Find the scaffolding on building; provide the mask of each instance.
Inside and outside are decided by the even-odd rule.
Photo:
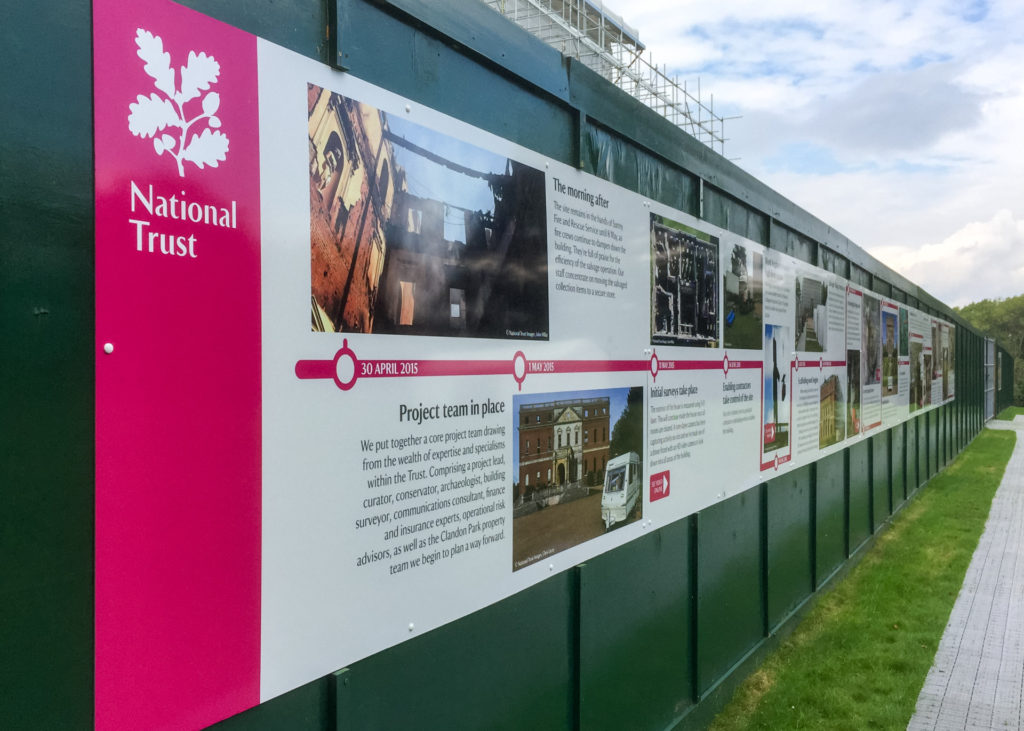
[[[486,4],[567,56],[575,58],[724,157],[724,123],[727,118],[715,114],[713,95],[704,103],[698,78],[695,94],[691,92],[686,83],[669,76],[665,67],[654,64],[637,31],[626,23],[599,0],[481,0]]]

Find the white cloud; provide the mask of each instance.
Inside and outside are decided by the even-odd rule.
[[[877,153],[903,153],[929,146],[939,140],[948,132],[973,128],[980,122],[983,96],[958,85],[951,79],[957,68],[950,64],[931,64],[915,70],[874,74],[839,96],[826,98],[818,102],[813,116],[800,126],[803,134],[832,144],[839,148]]]
[[[809,4],[795,0],[731,0],[682,6],[669,0],[623,0],[624,19],[636,28],[656,60],[692,83],[699,77],[705,95],[713,91],[717,113],[744,117],[727,123],[726,154],[744,168],[940,298],[952,304],[1024,292],[1023,261],[1013,264],[1012,245],[1021,248],[1020,221],[1024,221],[1024,146],[1018,141],[1024,122],[1024,5],[1018,1],[887,0]]]
[[[1009,210],[1001,209],[990,220],[970,222],[940,242],[916,248],[897,246],[880,247],[874,254],[889,261],[894,268],[912,281],[931,283],[926,288],[935,296],[950,305],[961,306],[977,300],[1000,298],[1021,294],[1024,283],[1024,218],[1016,218]]]

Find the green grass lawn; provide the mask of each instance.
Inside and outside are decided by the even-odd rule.
[[[993,497],[1015,443],[1015,433],[984,429],[969,447],[910,502],[846,578],[821,597],[802,622],[757,671],[744,682],[711,727],[715,731],[738,729],[906,729],[968,565],[983,529]]]
[[[725,347],[730,348],[761,349],[763,345],[763,334],[761,318],[754,312],[743,314],[737,314],[732,325],[726,325],[723,338]]]
[[[996,418],[1002,420],[1007,420],[1011,421],[1018,415],[1024,415],[1024,407],[1016,406],[1009,406],[997,415]]]

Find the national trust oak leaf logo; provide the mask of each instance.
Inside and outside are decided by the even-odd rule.
[[[175,69],[170,66],[170,54],[164,51],[162,39],[139,27],[136,35],[137,55],[145,62],[144,70],[154,81],[154,87],[163,94],[150,93],[148,97],[141,94],[129,106],[128,125],[133,135],[144,138],[152,137],[154,149],[159,156],[166,152],[176,161],[180,177],[185,177],[185,160],[202,169],[206,166],[215,167],[227,157],[229,138],[220,131],[221,121],[216,115],[220,105],[220,95],[212,90],[201,97],[201,113],[189,119],[186,112],[186,106],[217,82],[221,65],[212,57],[203,52],[189,51],[186,66],[180,67],[180,90],[175,84]],[[200,134],[192,131],[189,139],[190,130],[204,119],[206,123]],[[163,131],[178,128],[177,138]]]

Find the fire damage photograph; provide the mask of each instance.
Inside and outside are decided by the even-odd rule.
[[[910,411],[912,412],[924,406],[926,391],[930,393],[930,389],[926,389],[924,385],[926,381],[924,374],[924,366],[925,368],[923,345],[920,340],[916,339],[910,346]]]
[[[523,395],[512,398],[515,423],[514,452],[517,457],[517,480],[513,485],[513,570],[518,570],[643,517],[643,387]]]
[[[749,247],[734,243],[727,243],[724,259],[726,263],[723,278],[724,302],[724,325],[723,340],[725,348],[759,349],[761,345],[762,327],[763,256]]]
[[[827,348],[828,322],[827,305],[828,289],[825,283],[818,279],[804,276],[795,278],[795,290],[797,307],[795,324],[796,330],[796,350],[802,352],[822,352]]]
[[[859,350],[847,350],[847,374],[848,400],[846,414],[846,431],[848,437],[855,437],[861,433],[861,378],[860,374],[861,354]]]
[[[899,350],[899,356],[905,358],[909,356],[909,311],[905,308],[901,307],[899,310],[899,334],[898,338]]]
[[[791,383],[787,384],[789,379],[793,349],[790,328],[777,325],[767,324],[764,329],[763,372],[763,426],[762,449],[763,454],[783,449],[789,446],[789,436]]]
[[[932,402],[933,366],[933,349],[925,348],[923,355],[923,368],[922,372],[923,376],[921,394],[920,406],[923,407],[931,406]]]
[[[376,333],[487,338],[548,340],[549,326],[546,216],[543,172],[314,85],[308,85],[308,111],[311,257],[311,315],[313,331]]]
[[[949,399],[955,395],[955,376],[954,372],[955,354],[955,331],[954,326],[946,324],[942,328],[942,344],[941,348],[942,364],[942,396],[943,400]]]
[[[652,344],[718,347],[718,238],[656,214],[651,214],[652,318]]]
[[[898,313],[886,310],[881,312],[882,324],[881,334],[882,362],[882,395],[887,398],[898,394],[898,358],[899,348],[898,335],[899,331],[898,324]]]
[[[862,301],[861,352],[861,382],[864,387],[880,383],[882,367],[881,358],[880,315],[880,301],[876,298],[865,294]]]

